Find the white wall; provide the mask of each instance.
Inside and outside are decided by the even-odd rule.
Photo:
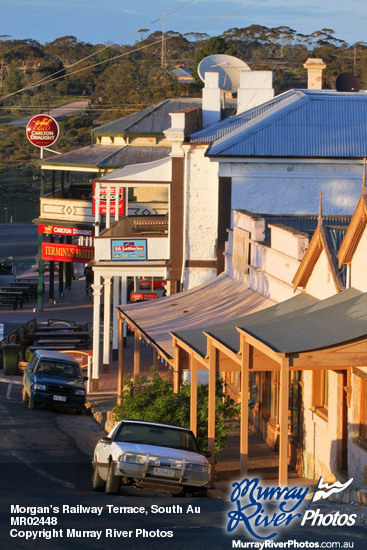
[[[187,214],[186,253],[186,260],[216,260],[216,244],[218,221],[218,164],[209,162],[204,156],[207,146],[196,146],[190,154],[189,171],[189,184],[187,196]],[[185,290],[192,288],[211,278],[215,275],[215,270],[206,268],[191,268],[186,270],[185,285]]]
[[[253,212],[284,214],[314,214],[318,213],[319,192],[323,192],[323,214],[353,214],[360,197],[362,181],[362,164],[344,163],[340,161],[330,162],[319,160],[311,161],[265,162],[260,159],[255,162],[220,162],[219,176],[232,177],[232,209],[246,209]]]
[[[359,243],[353,256],[351,264],[351,286],[355,287],[363,292],[367,292],[367,232],[366,227],[359,242]]]
[[[325,251],[322,250],[306,286],[306,292],[311,295],[319,299],[325,299],[337,293],[337,290],[334,282]]]

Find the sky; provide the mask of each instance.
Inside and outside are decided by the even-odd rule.
[[[259,24],[267,27],[288,26],[301,34],[308,34],[326,27],[335,31],[335,37],[344,40],[350,45],[356,42],[367,41],[367,0],[276,0],[190,0],[99,0],[0,0],[0,35],[8,35],[13,39],[23,39],[30,38],[43,43],[51,41],[60,36],[73,35],[79,40],[96,44],[115,42],[122,44],[131,44],[140,39],[139,29],[146,28],[151,32],[162,30],[161,14],[165,3],[166,19],[164,28],[182,33],[199,32],[214,36],[234,27],[246,27],[252,24]]]

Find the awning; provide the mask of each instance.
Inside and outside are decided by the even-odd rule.
[[[274,301],[249,288],[246,284],[232,279],[225,274],[221,275],[191,290],[146,303],[120,305],[117,309],[129,320],[168,358],[173,358],[173,345],[171,333],[179,333],[184,330],[193,329],[200,332],[202,327],[230,321],[243,315],[257,311],[274,305]]]
[[[167,158],[164,158],[157,160],[136,165],[130,165],[113,171],[98,180],[99,181],[118,182],[126,180],[130,181],[165,182],[169,183],[172,179],[172,159],[166,155]]]
[[[244,322],[237,326],[278,353],[292,353],[326,348],[367,336],[367,293],[362,293],[356,289],[350,288],[305,310],[301,310],[296,314],[290,314],[278,320],[267,321],[254,324]]]

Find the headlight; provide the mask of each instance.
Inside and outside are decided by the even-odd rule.
[[[35,383],[33,387],[34,390],[37,390],[46,391],[46,385],[42,384],[39,384]]]
[[[122,462],[134,464],[144,464],[146,461],[146,455],[130,454],[122,454],[119,458],[120,462]]]
[[[205,474],[209,474],[210,472],[210,467],[209,465],[194,463],[188,463],[186,467],[187,470],[189,471],[201,473]]]
[[[75,395],[85,396],[84,395],[86,394],[85,390],[81,389],[77,389],[76,391],[75,389]]]

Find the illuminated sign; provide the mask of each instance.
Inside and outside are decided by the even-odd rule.
[[[112,260],[117,261],[137,261],[147,260],[147,239],[142,239],[124,240],[118,239],[120,240],[112,240],[111,244],[112,250],[111,256]]]
[[[94,258],[94,247],[51,243],[42,243],[42,260],[55,261],[68,262],[83,263],[87,263]]]
[[[26,134],[28,139],[34,146],[41,147],[48,147],[55,143],[58,138],[59,134],[59,128],[58,124],[55,119],[47,115],[41,114],[42,115],[37,115],[30,119],[26,127]]]
[[[130,300],[133,302],[139,301],[143,300],[144,301],[157,299],[157,294],[155,293],[131,293],[130,296]]]
[[[66,236],[94,236],[94,229],[84,229],[71,227],[67,227],[50,225],[38,225],[38,233]]]

